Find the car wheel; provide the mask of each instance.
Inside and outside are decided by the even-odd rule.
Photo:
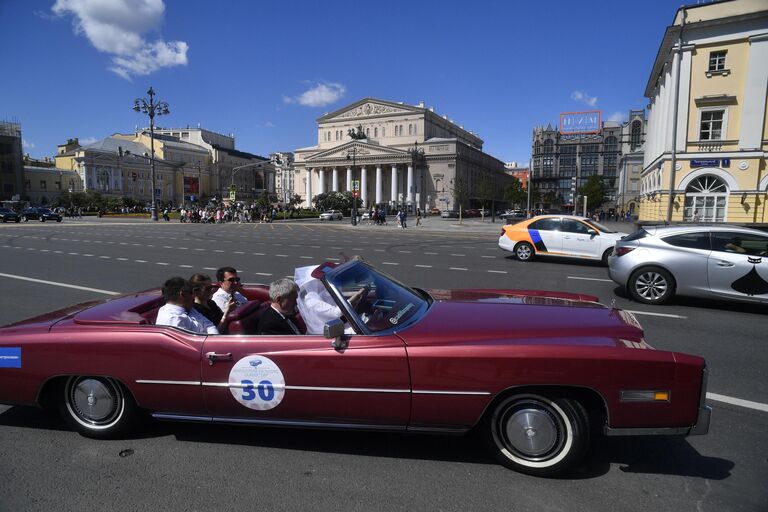
[[[28,220],[28,218],[26,216],[22,216],[21,219],[22,221],[27,222]]]
[[[667,302],[674,294],[675,285],[671,274],[665,270],[657,267],[647,267],[635,271],[630,277],[628,285],[628,290],[633,299],[639,302],[647,304],[661,304]]]
[[[130,425],[134,421],[136,414],[136,407],[131,397],[124,392],[120,384],[112,378],[85,376],[73,376],[66,381],[60,406],[60,413],[67,424],[83,436],[100,439],[114,438],[126,433]]]
[[[40,217],[37,219],[41,222],[45,222],[45,218],[41,216],[42,217]]]
[[[514,253],[517,259],[521,261],[527,262],[532,260],[534,256],[534,250],[532,245],[526,242],[521,242],[514,247]]]
[[[578,401],[567,399],[550,399],[544,396],[532,394],[521,394],[504,399],[488,417],[486,425],[487,440],[494,455],[500,463],[511,469],[524,473],[539,476],[555,476],[574,466],[581,460],[589,443],[589,423],[586,411]]]
[[[62,222],[62,220],[63,219],[59,218],[58,217],[57,222]]]
[[[609,247],[603,254],[601,259],[603,266],[608,266],[608,258],[612,255],[613,251],[613,247]]]

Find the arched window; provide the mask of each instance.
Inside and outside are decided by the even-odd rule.
[[[367,127],[365,131],[367,138],[370,134],[370,129],[368,128]]]
[[[641,139],[642,133],[642,124],[640,120],[636,120],[632,122],[630,133],[630,151],[633,151],[639,147],[642,143]]]
[[[686,189],[685,196],[684,221],[703,222],[724,222],[727,207],[728,195],[728,189],[726,185],[720,178],[709,175],[705,175],[699,177],[692,181]]]
[[[614,152],[618,151],[618,139],[614,136],[610,136],[605,138],[604,145],[604,152]]]

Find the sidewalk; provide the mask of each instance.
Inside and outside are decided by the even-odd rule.
[[[344,224],[348,229],[393,230],[398,230],[409,232],[445,232],[468,233],[491,233],[497,235],[501,233],[502,227],[506,224],[506,220],[497,218],[494,224],[488,216],[484,221],[479,218],[460,219],[446,219],[436,216],[422,218],[422,225],[416,226],[416,217],[409,217],[407,221],[407,228],[403,230],[398,226],[394,216],[388,217],[386,225],[369,225],[367,220],[361,222],[356,226],[352,226],[346,218]],[[635,222],[616,222],[606,221],[600,223],[611,230],[630,234],[636,230]]]

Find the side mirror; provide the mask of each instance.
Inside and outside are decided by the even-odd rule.
[[[589,229],[588,232],[588,233],[590,236],[594,236],[598,235],[598,233],[597,231],[593,229]]]
[[[334,349],[338,350],[342,350],[346,349],[348,345],[348,341],[345,337],[344,328],[344,323],[339,319],[334,319],[326,322],[324,326],[324,337],[327,339],[332,339],[331,344]]]

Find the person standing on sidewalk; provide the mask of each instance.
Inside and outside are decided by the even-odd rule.
[[[402,229],[406,229],[407,227],[406,223],[407,219],[407,214],[405,209],[402,209],[399,215],[399,223]]]
[[[421,224],[421,218],[422,216],[420,208],[417,208],[416,219],[416,226],[420,226]]]

